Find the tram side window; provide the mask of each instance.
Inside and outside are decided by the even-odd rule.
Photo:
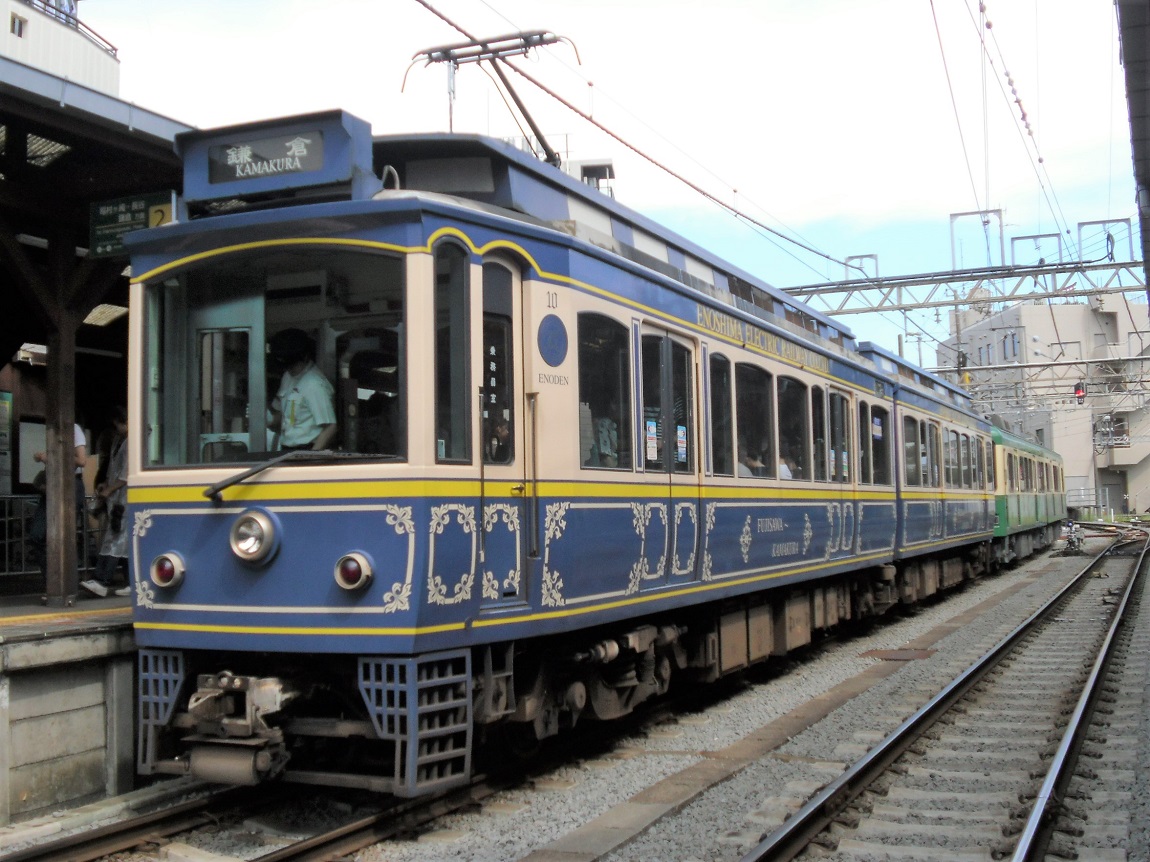
[[[859,452],[859,465],[858,482],[865,484],[871,484],[873,480],[871,457],[870,422],[870,406],[865,402],[859,401],[858,408]]]
[[[977,489],[982,489],[986,487],[987,476],[986,472],[985,451],[984,441],[980,438],[975,438],[974,443],[975,471],[974,484]]]
[[[957,431],[948,430],[945,435],[945,478],[947,487],[957,487],[959,483],[959,436]]]
[[[736,409],[738,428],[739,476],[776,477],[776,460],[774,453],[775,424],[773,415],[772,378],[770,374],[755,366],[740,362],[736,367]]]
[[[435,251],[435,361],[436,441],[437,461],[470,462],[470,407],[472,391],[469,381],[468,364],[469,349],[467,255],[460,247],[444,242]]]
[[[962,484],[964,488],[972,488],[972,462],[969,435],[963,434],[960,438],[960,456],[961,464]]]
[[[892,483],[890,429],[889,413],[886,409],[876,405],[871,408],[870,436],[873,467],[873,482],[877,484],[888,485]]]
[[[925,450],[920,451],[920,433],[919,422],[912,417],[906,416],[903,420],[903,437],[905,481],[908,486],[919,486],[923,484],[926,474]]]
[[[927,423],[928,442],[927,447],[928,452],[929,478],[928,484],[933,487],[939,487],[941,483],[940,468],[941,455],[940,438],[940,427],[934,423]]]
[[[1007,492],[1013,492],[1016,490],[1015,459],[1014,453],[1008,453],[1006,459],[1006,468]]]
[[[735,471],[732,440],[734,431],[733,426],[731,364],[725,356],[712,354],[710,358],[710,414],[712,457],[712,469],[715,474],[732,476]]]
[[[614,320],[594,313],[582,313],[578,319],[579,361],[579,411],[580,461],[584,468],[632,468],[631,420],[630,345],[627,327]]]
[[[832,392],[829,396],[830,420],[830,481],[845,482],[850,481],[851,436],[849,427],[850,419],[849,400],[844,395]]]
[[[505,266],[495,263],[485,263],[483,269],[483,297],[484,311],[483,332],[484,346],[482,395],[483,455],[485,463],[504,464],[513,461],[515,449],[513,405],[512,340],[512,274]]]
[[[807,479],[811,477],[809,443],[811,439],[809,417],[810,415],[807,386],[796,379],[788,377],[779,377],[777,383],[778,425],[780,454],[790,469],[793,479]]]
[[[644,465],[646,470],[662,470],[665,466],[663,407],[663,368],[662,359],[663,337],[645,334],[642,338],[641,357],[642,402]]]
[[[826,403],[824,390],[820,387],[812,387],[811,391],[812,395],[811,403],[812,409],[812,433],[814,444],[813,466],[814,470],[814,479],[818,481],[827,481],[827,456],[828,440],[826,418]]]
[[[696,427],[694,416],[695,407],[694,396],[694,361],[692,352],[686,347],[672,341],[670,345],[671,359],[671,401],[673,426],[675,430],[675,447],[671,455],[675,472],[688,473],[694,472],[695,466],[694,458]]]

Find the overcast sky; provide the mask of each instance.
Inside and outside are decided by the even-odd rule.
[[[988,243],[979,218],[950,215],[1001,208],[1011,257],[1011,237],[1062,233],[1065,256],[1075,256],[1079,222],[1136,219],[1128,120],[1114,6],[1109,0],[988,0],[984,27],[975,0],[428,0],[437,10],[476,37],[493,37],[521,29],[550,31],[569,40],[513,62],[632,144],[716,196],[827,255],[823,258],[750,229],[599,132],[517,74],[511,80],[553,145],[574,159],[613,158],[617,198],[780,287],[847,278],[841,259],[876,254],[881,276],[1000,264],[997,235]],[[415,53],[466,38],[415,0],[80,0],[79,18],[120,50],[121,98],[201,128],[338,107],[369,120],[376,134],[448,129],[447,69],[411,62]],[[522,134],[488,76],[472,63],[457,71],[454,129],[504,137]],[[1058,256],[1053,242],[1013,244],[1019,263]],[[1091,228],[1082,246],[1082,258],[1100,257],[1103,236]],[[1116,229],[1119,260],[1130,259],[1128,234]]]

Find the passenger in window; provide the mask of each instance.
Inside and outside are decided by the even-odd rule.
[[[779,478],[789,480],[797,478],[798,469],[793,458],[788,454],[784,454],[779,465]]]
[[[738,473],[740,477],[753,477],[762,476],[765,468],[758,452],[747,450],[740,445],[738,455],[739,460]]]
[[[598,452],[598,466],[609,467],[618,467],[618,423],[607,415],[594,421],[596,447]],[[608,409],[609,415],[614,415],[618,412],[616,406],[613,402]]]
[[[284,329],[272,336],[269,346],[272,357],[285,368],[277,394],[272,402],[270,426],[279,430],[279,449],[286,451],[328,449],[334,440],[337,430],[333,386],[314,364],[314,342],[302,329]]]
[[[494,463],[509,463],[511,459],[510,432],[510,426],[507,419],[498,419],[493,424],[488,447],[488,461]]]

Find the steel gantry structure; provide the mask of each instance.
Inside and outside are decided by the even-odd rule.
[[[1077,299],[1108,294],[1147,292],[1143,261],[1105,262],[1065,262],[1053,264],[977,268],[895,277],[871,277],[785,288],[786,292],[831,316],[884,312],[897,312],[963,306],[1001,304],[1040,299]]]

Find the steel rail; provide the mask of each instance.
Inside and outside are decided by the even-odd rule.
[[[3,862],[51,862],[56,859],[71,862],[88,862],[116,853],[132,849],[202,825],[218,821],[217,809],[233,807],[252,796],[252,788],[243,787],[188,801],[145,814],[135,816],[93,829],[89,829],[47,842],[37,844],[9,853],[0,853]]]
[[[1120,536],[1102,552],[1095,557],[1051,598],[878,744],[836,779],[828,784],[779,827],[741,858],[740,862],[784,862],[793,859],[807,847],[816,836],[825,830],[838,814],[885,771],[942,715],[947,711],[984,677],[1030,630],[1034,624],[1048,614],[1103,559],[1120,540]]]
[[[1140,582],[1150,545],[1150,528],[1131,527],[1143,533],[1143,546],[1132,576],[1115,611],[1114,616],[1061,740],[1011,858],[1011,862],[1025,862],[1039,858],[1039,854],[1044,853],[1049,842],[1050,831],[1055,825],[1055,808],[1059,804],[1070,780],[1096,703],[1113,653],[1117,634],[1126,621],[1126,610],[1135,586]]]

